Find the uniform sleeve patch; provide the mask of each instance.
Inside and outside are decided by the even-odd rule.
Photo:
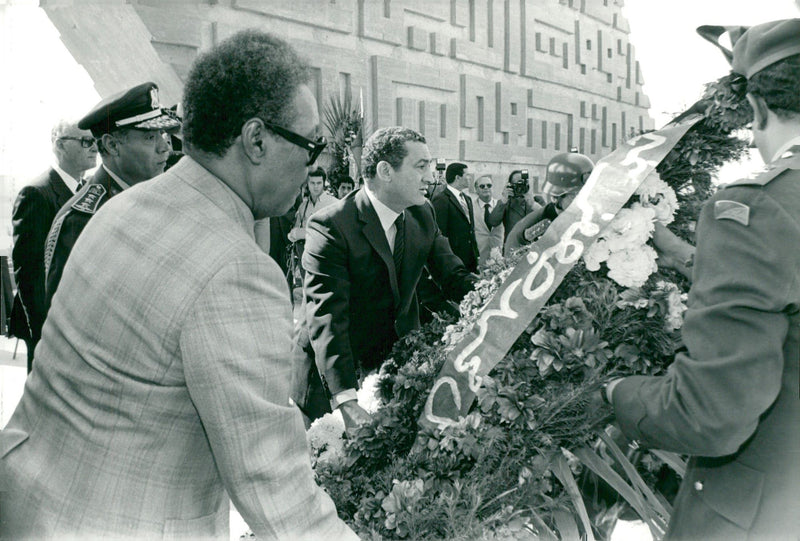
[[[747,205],[736,201],[728,200],[719,200],[715,202],[714,209],[714,215],[716,220],[726,219],[735,221],[745,226],[749,226],[749,215],[750,207]]]
[[[94,214],[99,207],[107,191],[105,187],[99,184],[90,184],[82,195],[72,206],[72,208],[78,211],[90,214]]]

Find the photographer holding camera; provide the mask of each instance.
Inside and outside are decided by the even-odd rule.
[[[504,242],[516,223],[528,214],[541,208],[533,199],[529,192],[529,176],[527,170],[516,170],[511,172],[506,186],[498,203],[489,215],[487,225],[494,227],[503,224],[505,232]]]

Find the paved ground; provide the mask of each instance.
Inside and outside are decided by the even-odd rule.
[[[18,348],[17,340],[0,336],[0,428],[4,427],[21,397],[26,376],[26,348],[24,341],[19,341]],[[14,359],[14,350],[17,347],[16,357]]]

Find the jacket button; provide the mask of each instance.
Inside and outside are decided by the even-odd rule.
[[[702,491],[704,487],[704,485],[702,481],[695,481],[693,485],[694,490],[698,492]]]

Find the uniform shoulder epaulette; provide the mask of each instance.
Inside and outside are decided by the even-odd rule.
[[[100,184],[89,184],[76,200],[71,206],[72,209],[85,213],[92,214],[96,213],[107,192],[106,188]]]
[[[726,185],[721,188],[724,189],[739,186],[764,186],[788,169],[800,169],[800,152],[788,152],[780,158],[768,164],[759,172],[757,172],[750,176]]]

